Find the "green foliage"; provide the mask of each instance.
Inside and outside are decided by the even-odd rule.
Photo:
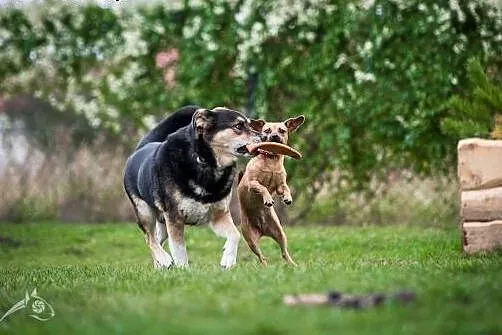
[[[450,115],[442,120],[442,128],[444,132],[458,138],[473,137],[482,137],[486,138],[490,136],[490,131],[494,129],[495,117],[497,113],[502,113],[502,84],[498,81],[489,79],[479,61],[472,58],[467,65],[467,74],[470,86],[469,90],[460,95],[456,95],[451,98],[448,103],[448,108],[451,109]],[[494,131],[494,136],[498,132]]]
[[[148,128],[158,118],[186,103],[195,103],[207,106],[224,105],[240,109],[248,103],[250,76],[256,76],[256,116],[277,120],[299,114],[307,115],[307,123],[292,138],[292,144],[310,158],[308,163],[288,161],[287,167],[292,185],[298,194],[310,200],[332,179],[332,171],[337,170],[337,188],[366,190],[371,179],[383,177],[389,168],[404,168],[423,174],[447,170],[454,165],[455,137],[441,131],[440,120],[445,116],[444,103],[466,80],[464,64],[473,55],[489,65],[495,56],[502,54],[502,15],[497,9],[484,1],[416,0],[378,0],[363,6],[359,0],[335,1],[269,1],[251,0],[233,1],[211,0],[194,5],[185,0],[183,8],[172,8],[169,4],[122,11],[95,6],[71,7],[59,4],[47,4],[32,19],[19,10],[5,10],[0,16],[0,90],[5,94],[28,93],[47,100],[58,110],[85,115],[91,125],[121,134],[130,142],[131,129]],[[178,59],[167,65],[156,64],[155,57],[165,51],[177,53]]]
[[[10,212],[6,214],[13,222],[20,223],[24,222],[37,221],[54,220],[57,216],[56,210],[53,199],[44,198],[38,197],[26,197],[15,203],[10,209]]]
[[[325,227],[292,228],[287,230],[292,254],[299,264],[298,268],[283,266],[278,247],[266,238],[262,242],[264,251],[269,258],[269,265],[266,269],[258,265],[254,255],[241,243],[238,266],[228,271],[222,271],[218,263],[224,241],[205,228],[188,228],[186,232],[191,268],[184,270],[155,271],[152,267],[149,253],[141,232],[136,225],[66,225],[52,224],[3,225],[0,246],[0,309],[3,313],[23,297],[26,290],[37,288],[38,294],[54,308],[56,316],[47,322],[35,321],[19,310],[0,323],[0,332],[11,334],[204,334],[330,334],[339,330],[344,334],[401,334],[405,328],[407,334],[499,334],[502,330],[500,315],[502,311],[502,257],[498,254],[476,257],[466,257],[459,252],[459,235],[455,226],[448,230],[411,227]],[[324,293],[331,290],[354,294],[377,293],[392,293],[402,290],[411,290],[417,293],[417,300],[409,305],[390,303],[380,307],[357,311],[339,310],[326,306],[290,308],[281,303],[285,294]]]

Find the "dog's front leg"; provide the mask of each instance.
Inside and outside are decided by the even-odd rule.
[[[184,238],[184,222],[175,222],[171,221],[166,213],[164,213],[164,216],[166,224],[166,228],[168,236],[168,241],[170,252],[176,266],[179,267],[188,267],[188,258]]]
[[[268,206],[269,207],[273,206],[274,202],[272,197],[267,188],[259,183],[258,181],[254,180],[249,183],[249,188],[252,192],[257,193],[262,196],[263,201],[264,205]]]
[[[289,205],[292,204],[293,199],[292,198],[291,192],[287,184],[286,183],[282,183],[278,188],[277,194],[282,195],[282,198],[285,204]]]
[[[238,246],[240,238],[240,234],[238,230],[234,224],[229,210],[223,211],[218,211],[213,214],[213,217],[209,225],[210,227],[215,233],[218,236],[226,238],[226,241],[223,248],[223,253],[220,264],[222,267],[227,269],[235,265],[237,256]]]

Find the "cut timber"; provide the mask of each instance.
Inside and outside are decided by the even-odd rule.
[[[502,187],[495,188],[484,190],[479,190],[463,191],[461,194],[461,216],[464,221],[487,221],[502,220]]]
[[[459,141],[457,149],[458,151],[458,173],[461,190],[467,190],[487,188],[502,186],[502,141],[498,140],[488,140],[473,138]]]
[[[484,222],[466,222],[463,224],[464,244],[463,242],[464,251],[468,253],[474,253],[482,251],[487,251],[499,248],[502,248],[502,220],[496,220],[498,221]]]

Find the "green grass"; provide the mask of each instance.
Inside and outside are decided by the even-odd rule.
[[[141,233],[135,225],[78,225],[44,224],[15,225],[3,224],[0,228],[0,313],[1,315],[33,288],[54,307],[57,316],[45,323],[28,317],[24,310],[13,314],[0,324],[0,333],[19,334],[45,333],[50,334],[144,333],[181,334],[377,334],[502,334],[502,254],[468,257],[460,255],[458,230],[409,227],[312,227],[288,229],[291,253],[300,267],[292,268],[283,265],[276,247],[270,240],[263,240],[263,249],[269,260],[269,268],[260,268],[245,245],[241,242],[238,266],[230,271],[222,271],[218,265],[223,241],[215,236],[206,228],[188,228],[187,243],[191,266],[189,270],[154,271]],[[288,308],[282,304],[282,295],[291,293],[322,292],[334,289],[351,293],[390,292],[407,289],[417,292],[417,301],[405,306],[393,303],[360,311],[342,310],[325,307]],[[7,237],[22,244],[5,243]]]

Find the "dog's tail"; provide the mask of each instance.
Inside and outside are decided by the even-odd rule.
[[[156,142],[162,142],[166,140],[169,135],[177,131],[177,130],[190,124],[193,115],[197,109],[202,108],[195,105],[189,105],[183,107],[167,117],[145,135],[141,140],[135,149],[137,150],[149,143]]]

